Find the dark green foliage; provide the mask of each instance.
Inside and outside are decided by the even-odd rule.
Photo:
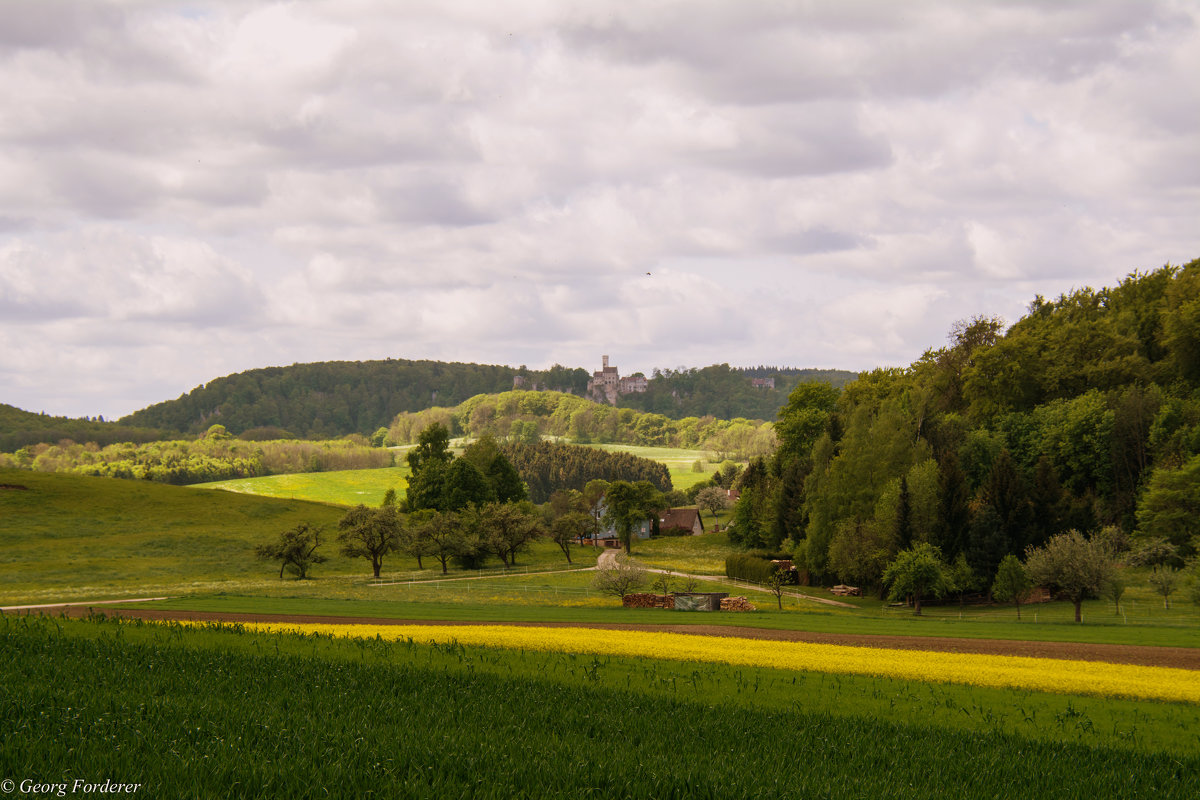
[[[778,565],[774,564],[771,559],[759,555],[748,553],[735,553],[726,557],[725,568],[725,573],[727,577],[765,584],[772,575],[778,571]]]
[[[444,499],[438,507],[440,510],[461,511],[472,506],[479,506],[495,500],[495,492],[484,476],[475,465],[465,458],[456,458],[446,470],[444,486]]]
[[[536,503],[546,502],[554,491],[572,489],[582,491],[589,481],[595,480],[636,482],[647,481],[664,493],[672,488],[669,471],[664,464],[621,452],[609,452],[596,448],[542,441],[534,444],[511,442],[502,445],[501,451],[527,486],[530,499]]]
[[[103,419],[75,419],[25,411],[0,402],[0,452],[12,452],[27,446],[43,443],[57,443],[64,440],[81,443],[93,442],[101,446],[122,442],[140,443],[154,441],[164,438],[164,431],[103,421]]]
[[[371,562],[374,578],[380,577],[383,556],[400,548],[403,522],[395,507],[394,498],[392,503],[385,502],[382,507],[373,509],[361,504],[350,510],[339,522],[338,538],[342,545],[342,555],[353,558],[366,558]]]
[[[524,374],[527,381],[555,390],[583,392],[586,387],[587,372],[556,367],[542,373],[503,366],[390,359],[383,361],[316,363],[258,369],[218,378],[174,400],[156,404],[123,418],[120,423],[198,434],[218,419],[233,433],[260,426],[280,426],[308,438],[332,437],[353,433],[368,435],[387,425],[401,412],[416,412],[434,405],[454,405],[478,394],[508,391],[513,387],[515,374]]]
[[[647,392],[620,396],[619,406],[676,418],[710,416],[722,419],[773,419],[784,404],[792,387],[819,382],[840,386],[855,378],[855,373],[839,370],[774,370],[769,368],[745,369],[730,368],[727,363],[700,368],[673,370],[655,370]],[[751,385],[751,378],[775,377],[775,389],[759,388]]]
[[[280,561],[280,580],[286,570],[301,580],[307,579],[309,569],[314,565],[326,561],[325,556],[317,552],[322,543],[322,529],[303,522],[294,528],[283,531],[275,542],[260,545],[255,551],[257,557],[264,560]]]

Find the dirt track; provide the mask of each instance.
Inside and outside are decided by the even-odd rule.
[[[132,608],[105,608],[102,613],[120,617],[163,620],[181,620],[399,625],[523,625],[543,627],[578,627],[617,630],[642,630],[685,634],[788,641],[800,641],[880,648],[1022,656],[1108,662],[1200,670],[1200,649],[1188,648],[1058,642],[1045,642],[858,634],[838,634],[706,625],[661,625],[546,622],[522,623],[439,621],[325,616],[153,610]],[[71,616],[85,616],[91,611],[84,607],[50,607],[39,609],[40,613],[57,615],[64,612]]]

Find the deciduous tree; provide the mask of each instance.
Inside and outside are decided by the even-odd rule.
[[[296,527],[282,532],[277,542],[258,546],[255,552],[260,559],[281,561],[280,577],[282,581],[285,569],[295,575],[300,580],[307,579],[310,566],[326,561],[325,557],[316,552],[322,543],[321,537],[323,532],[322,528],[312,526],[308,523],[300,523]]]
[[[923,596],[940,597],[948,590],[949,585],[946,574],[946,568],[936,547],[927,543],[921,543],[910,549],[900,552],[884,573],[883,581],[890,586],[889,597],[895,601],[910,596],[914,597],[914,615],[921,615],[921,600]]]
[[[1009,554],[1002,559],[998,567],[992,586],[992,595],[1001,602],[1012,601],[1016,608],[1018,621],[1020,617],[1020,604],[1027,596],[1032,585],[1028,572],[1025,567],[1016,556]]]
[[[363,557],[370,561],[375,578],[380,578],[383,557],[399,547],[403,525],[394,505],[386,505],[376,509],[360,504],[346,513],[339,522],[339,533],[337,537],[342,544],[342,554],[352,558]]]
[[[1074,604],[1075,622],[1082,622],[1081,606],[1083,600],[1098,593],[1113,573],[1115,566],[1111,557],[1103,546],[1086,538],[1079,531],[1070,531],[1050,538],[1044,546],[1037,548],[1031,547],[1027,550],[1026,567],[1034,584],[1046,586],[1064,596]]]
[[[600,593],[617,597],[622,599],[644,585],[646,581],[646,574],[644,569],[637,565],[622,559],[609,566],[597,568],[593,582],[593,587]]]

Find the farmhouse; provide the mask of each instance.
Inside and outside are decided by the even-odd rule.
[[[704,532],[698,509],[694,508],[678,508],[676,509],[668,509],[660,519],[660,531],[665,532],[672,529],[677,529],[687,531],[689,535],[698,535]]]

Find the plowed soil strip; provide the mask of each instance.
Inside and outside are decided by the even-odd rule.
[[[279,614],[263,614],[122,608],[102,610],[109,616],[158,620],[395,625],[503,625],[545,627],[573,627],[618,630],[635,630],[754,639],[808,642],[877,648],[1034,657],[1091,661],[1200,670],[1200,650],[1194,648],[1013,640],[973,639],[865,634],[841,634],[710,625],[650,625],[627,623],[513,622],[490,621],[470,622]],[[86,607],[38,608],[39,613],[82,617],[90,613]]]

